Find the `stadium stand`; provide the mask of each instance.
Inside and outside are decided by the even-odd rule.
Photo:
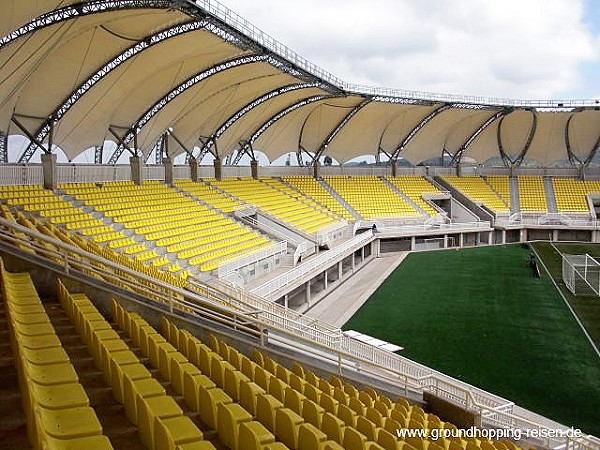
[[[2,292],[8,317],[11,343],[17,364],[18,379],[23,401],[22,403],[27,419],[27,432],[33,448],[47,448],[51,449],[91,447],[101,449],[113,449],[110,441],[103,433],[102,426],[93,408],[89,406],[89,399],[79,380],[77,373],[61,343],[38,295],[29,273],[10,273],[5,270],[2,259],[0,259],[0,269],[2,284]]]
[[[548,206],[545,189],[542,177],[536,176],[519,176],[517,177],[519,189],[519,200],[521,212],[548,212]]]
[[[343,334],[340,329],[300,312],[298,297],[311,309],[311,297],[324,296],[385,252],[525,241],[534,238],[598,240],[599,224],[586,196],[600,191],[600,182],[555,178],[553,164],[569,159],[568,177],[600,174],[588,167],[599,147],[566,149],[562,137],[581,132],[586,138],[570,141],[579,144],[596,139],[598,101],[525,101],[420,93],[347,84],[303,59],[219,3],[208,1],[84,1],[48,2],[12,0],[4,8],[0,76],[0,184],[0,251],[1,274],[4,309],[31,446],[36,449],[98,448],[297,450],[518,450],[513,442],[471,438],[431,439],[398,436],[397,430],[457,429],[457,425],[430,412],[426,394],[436,395],[483,428],[538,426],[538,418],[504,398]],[[518,162],[507,163],[500,135],[523,134],[521,118],[535,116],[528,141]],[[264,215],[305,240],[275,242],[239,215]],[[599,450],[600,444],[590,436],[577,440],[547,440],[534,445],[555,450]],[[265,167],[259,178],[255,148],[272,162],[288,151],[296,152],[299,167]],[[363,152],[376,155],[377,166],[319,165],[322,155],[346,162]],[[429,167],[427,161],[458,149],[445,148],[480,123],[452,158],[452,167]],[[589,212],[577,229],[553,217],[555,198],[558,212],[576,215]],[[89,387],[95,380],[112,399],[101,406]],[[451,191],[437,206],[426,197],[439,194],[437,175]],[[522,157],[537,156],[545,169],[519,167]],[[492,170],[487,177],[483,159],[493,156],[506,164]],[[127,444],[113,422],[135,431]],[[102,139],[114,139],[117,148],[109,155]],[[12,143],[27,136],[30,141],[20,150]],[[76,345],[92,368],[85,372]],[[237,164],[246,157],[251,159],[249,171]],[[214,167],[202,166],[204,157],[214,158]],[[390,157],[390,166],[379,165],[383,153]],[[312,157],[314,178],[304,162]],[[401,158],[414,166],[398,168]],[[495,136],[500,153],[492,156]],[[384,116],[389,126],[373,123]],[[463,152],[478,164],[470,167]],[[97,164],[74,164],[88,158]],[[177,157],[186,165],[172,166]]]
[[[437,187],[424,177],[416,176],[404,176],[400,177],[387,177],[386,179],[407,196],[419,207],[430,216],[435,216],[439,212],[422,197],[426,194],[436,194],[442,192]]]
[[[206,204],[211,207],[226,213],[232,213],[236,208],[240,206],[240,202],[229,196],[223,192],[208,184],[212,179],[206,179],[201,182],[194,182],[190,180],[178,179],[174,183],[176,187],[190,195],[197,200]]]
[[[329,227],[341,224],[341,219],[332,213],[323,206],[306,197],[277,180],[266,178],[257,180],[250,178],[242,179],[226,179],[221,181],[213,180],[211,184],[227,192],[248,204],[255,205],[267,213],[297,229],[309,234],[312,234]]]
[[[508,443],[473,439],[440,440],[435,443],[419,437],[397,438],[398,428],[449,428],[454,426],[400,397],[394,401],[370,387],[360,389],[336,376],[327,379],[317,376],[297,362],[289,369],[255,349],[250,357],[212,334],[207,344],[162,315],[160,334],[140,314],[129,312],[115,300],[111,301],[112,321],[107,321],[87,296],[71,292],[57,279],[57,290],[60,303],[116,400],[123,406],[126,415],[145,447],[158,450],[180,448],[211,449],[225,447],[232,449],[259,449],[275,442],[282,449],[342,448],[347,449],[442,449],[450,447],[457,449],[506,450]],[[2,291],[13,326],[14,348],[21,352],[23,380],[20,387],[30,401],[23,406],[30,408],[30,436],[36,448],[61,448],[91,445],[95,448],[113,448],[97,418],[72,364],[64,351],[28,273],[8,273],[0,259]],[[205,434],[211,435],[211,442],[205,440]]]
[[[565,213],[583,213],[588,214],[590,209],[587,200],[587,195],[600,193],[600,182],[596,180],[583,181],[570,178],[553,178],[552,181],[557,204],[558,211]]]
[[[510,211],[510,206],[484,179],[478,176],[473,176],[461,177],[454,175],[445,175],[440,177],[455,187],[462,193],[476,202],[480,202],[490,210],[497,213],[506,213]]]
[[[144,237],[145,241],[164,248],[169,253],[176,253],[177,259],[206,272],[216,269],[221,263],[270,245],[270,240],[232,220],[159,183],[148,182],[141,186],[136,186],[131,183],[110,183],[92,187],[66,186],[65,191],[98,211],[102,212],[104,216]],[[124,253],[133,255],[137,261],[151,260],[154,266],[169,264],[168,258],[162,258],[153,250],[146,251],[143,244],[135,244],[124,249]]]
[[[289,176],[283,177],[283,181],[284,181],[295,188],[304,195],[310,197],[316,201],[324,205],[334,213],[349,221],[354,220],[354,218],[350,212],[317,180],[314,177],[298,175],[299,176]]]
[[[409,203],[395,192],[379,178],[374,176],[359,176],[355,177],[345,176],[325,176],[324,179],[363,219],[388,218],[415,218],[421,216],[417,210]]]
[[[504,203],[512,210],[514,209],[511,201],[510,186],[510,178],[506,176],[488,176],[484,178],[492,188],[499,196]]]

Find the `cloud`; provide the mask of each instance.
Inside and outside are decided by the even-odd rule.
[[[484,0],[372,0],[368,2],[353,0],[305,0],[301,2],[289,0],[263,0],[256,2],[241,0],[223,0],[228,7],[305,58],[347,82],[405,89],[458,94],[516,98],[557,98],[573,92],[585,92],[585,78],[580,73],[580,65],[600,61],[600,25],[585,15],[583,0],[505,0],[501,2]]]

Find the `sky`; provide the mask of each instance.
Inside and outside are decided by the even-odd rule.
[[[292,0],[219,0],[226,6],[309,61],[347,82],[383,87],[440,93],[518,99],[585,99],[600,98],[600,0]]]

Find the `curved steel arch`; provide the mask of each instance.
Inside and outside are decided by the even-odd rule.
[[[259,127],[243,145],[241,150],[246,150],[251,147],[256,140],[272,125],[286,115],[302,107],[315,102],[336,96],[332,94],[321,94],[319,95],[312,96],[297,102],[285,108],[274,115]]]
[[[363,101],[351,109],[351,110],[337,125],[327,137],[320,146],[313,157],[313,161],[317,162],[327,147],[339,133],[348,122],[364,107],[373,100],[370,98],[365,98]]]
[[[201,150],[201,154],[204,154],[210,150],[218,138],[222,136],[230,127],[246,114],[264,102],[283,94],[296,90],[311,88],[321,86],[317,81],[312,83],[296,83],[287,85],[273,90],[255,99],[251,102],[247,104],[232,115],[218,127],[216,131],[212,134],[203,146]]]
[[[437,116],[447,110],[453,107],[453,104],[444,104],[431,112],[420,121],[408,134],[403,140],[396,148],[391,154],[390,161],[392,162],[397,161],[400,154],[421,129],[429,122]]]
[[[499,118],[508,114],[513,110],[509,108],[498,111],[483,122],[467,139],[459,148],[456,152],[452,158],[450,165],[459,164],[463,154],[466,150],[475,140],[480,134]]]
[[[155,46],[167,40],[190,32],[199,30],[207,27],[208,22],[205,20],[194,20],[183,24],[177,25],[148,36],[132,45],[113,58],[99,69],[91,76],[70,93],[48,117],[48,119],[41,125],[36,133],[37,142],[42,142],[48,135],[52,126],[59,122],[66,113],[90,90],[98,83],[123,64],[142,52]],[[30,159],[37,149],[37,144],[31,142],[18,159],[18,163],[27,163]]]
[[[569,133],[571,121],[575,114],[570,114],[570,115],[566,123],[565,128],[564,136],[567,153],[569,161],[572,165],[576,165],[576,163],[581,165],[582,161],[573,153],[570,141]]]
[[[502,116],[498,125],[497,134],[497,140],[501,157],[505,165],[509,166],[520,165],[529,149],[534,137],[537,127],[538,117],[534,109],[530,109],[525,110],[531,112],[533,119],[533,121],[528,138],[522,150],[514,161],[504,150],[502,143],[501,133],[503,121],[508,115]]]
[[[573,163],[575,162],[581,166],[586,167],[590,164],[595,155],[600,151],[600,135],[598,138],[592,149],[585,159],[582,160],[574,154],[571,146],[569,133],[571,121],[575,114],[583,110],[579,110],[574,113],[570,115],[565,127],[565,141],[568,157],[572,165],[576,165]]]
[[[269,56],[265,54],[253,54],[227,60],[211,67],[191,77],[172,90],[155,103],[139,118],[135,122],[129,129],[123,137],[122,141],[127,144],[133,140],[135,135],[139,129],[144,127],[148,122],[166,106],[180,95],[201,82],[212,76],[227,70],[247,64],[251,64],[267,60]],[[109,160],[109,164],[115,164],[125,149],[123,145],[119,145]]]
[[[73,4],[48,12],[37,17],[15,30],[0,38],[0,50],[7,45],[20,38],[26,35],[61,22],[93,14],[113,11],[125,9],[168,9],[180,4],[172,0],[94,0],[96,1],[82,2]]]

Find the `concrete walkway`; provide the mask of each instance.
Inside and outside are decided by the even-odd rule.
[[[409,252],[385,254],[375,259],[367,264],[307,311],[306,314],[340,328],[368,299],[373,293],[402,262]]]

